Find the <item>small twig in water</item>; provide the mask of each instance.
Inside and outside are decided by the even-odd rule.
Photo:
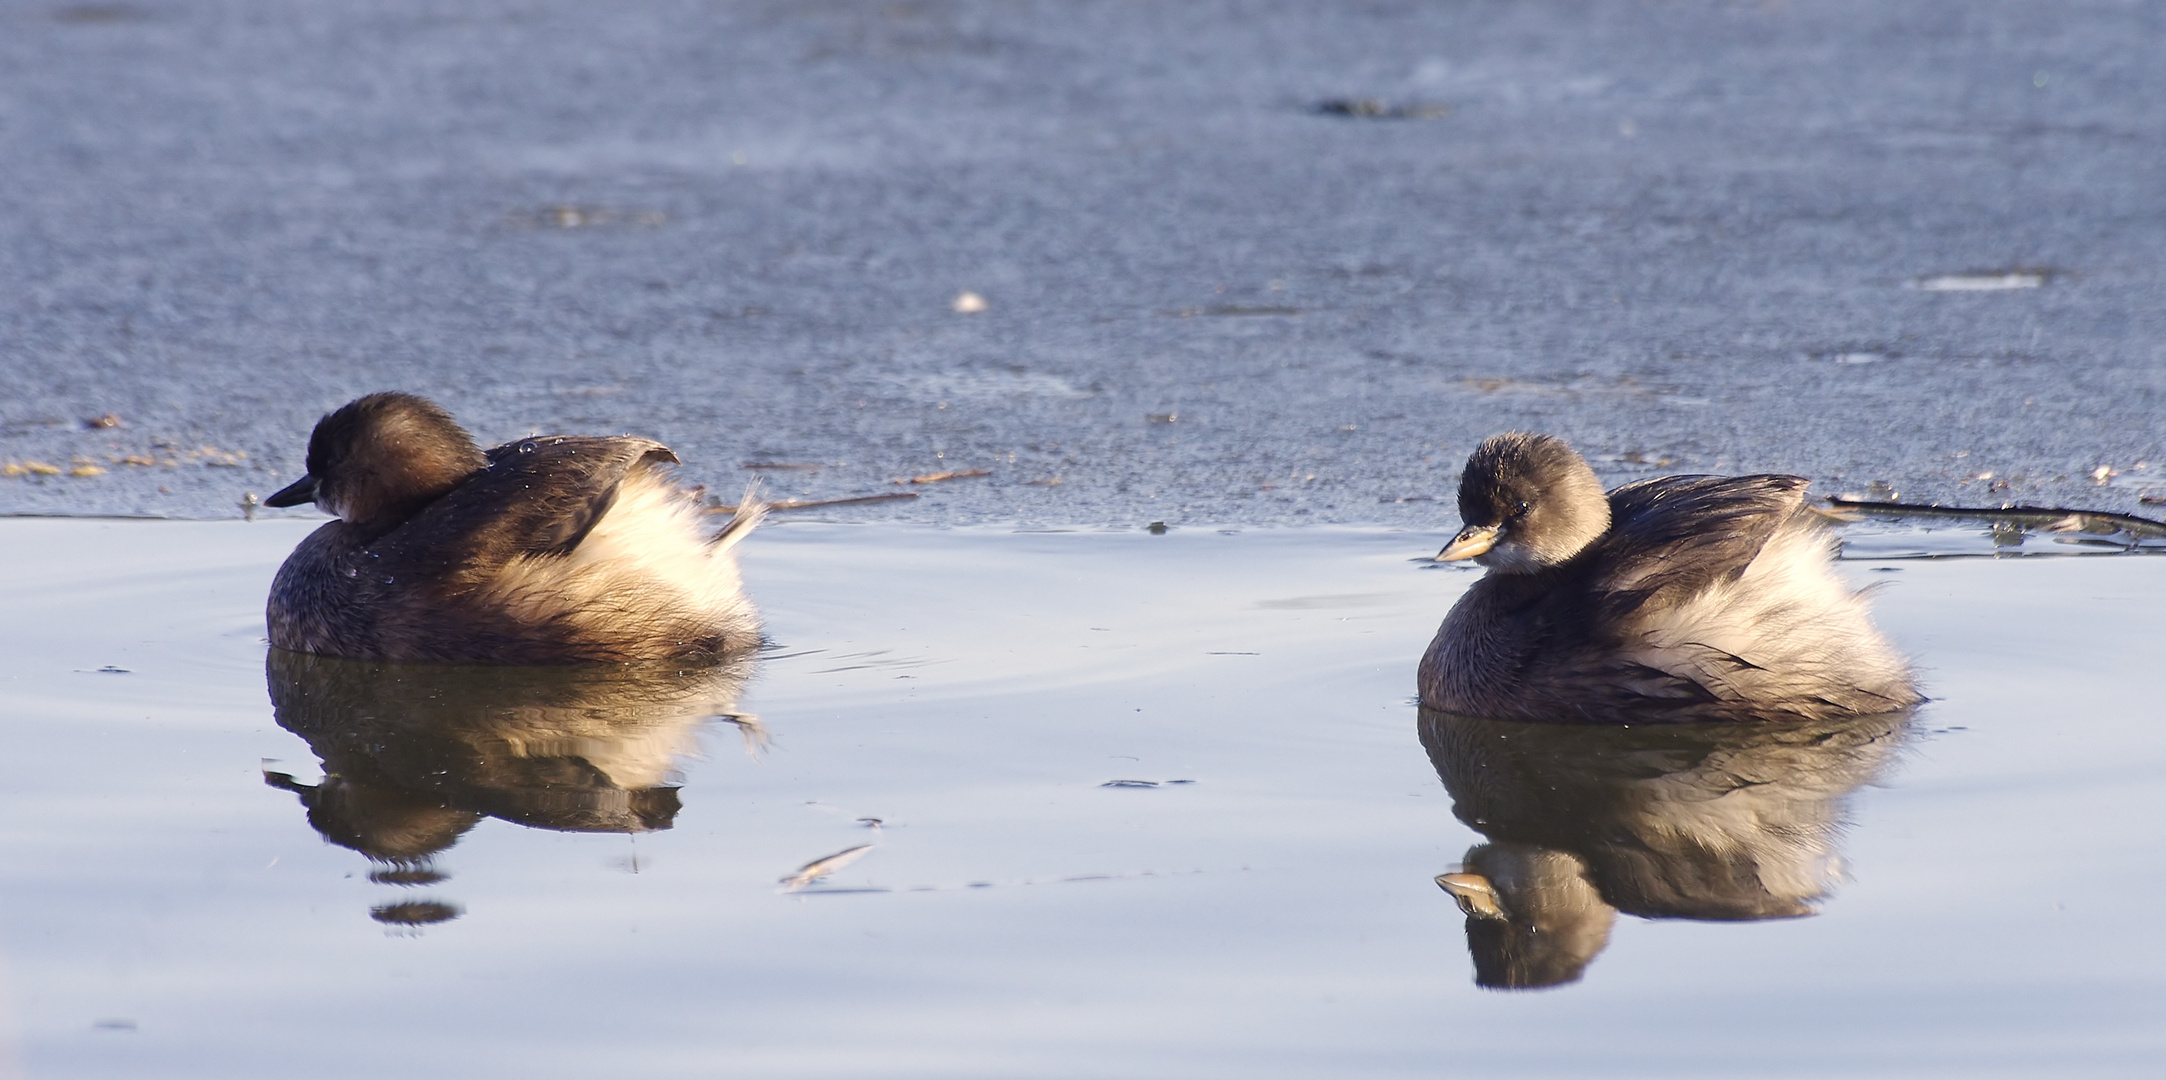
[[[2135,536],[2151,538],[2166,537],[2166,523],[2135,515],[2108,512],[2027,506],[1992,508],[1962,507],[1859,500],[1830,495],[1827,501],[1835,509],[1875,514],[1975,518],[2041,527],[2056,527],[2055,531],[2115,532],[2123,531]],[[2112,529],[2095,529],[2088,527],[2095,523],[2113,525]]]
[[[919,494],[915,492],[901,492],[823,500],[785,500],[768,503],[766,509],[771,512],[799,510],[835,506],[871,503],[919,498]],[[719,505],[707,508],[707,512],[713,514],[734,514],[736,506]]]
[[[983,469],[967,469],[922,475],[906,479],[897,479],[891,482],[897,484],[927,484],[956,479],[990,475],[990,471]]]

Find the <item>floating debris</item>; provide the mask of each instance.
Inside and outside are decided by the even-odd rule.
[[[76,477],[92,477],[106,474],[106,469],[87,460],[78,458],[71,462],[71,466],[67,474]]]
[[[2045,284],[2049,276],[2045,271],[2031,270],[2009,270],[1937,275],[1914,279],[1911,287],[1923,291],[1998,291],[2039,288]]]
[[[2062,532],[2079,532],[2101,535],[2124,533],[2144,539],[2166,538],[2166,522],[2129,514],[2060,508],[2021,506],[1993,508],[1947,506],[1864,499],[1843,495],[1828,497],[1828,504],[1839,509],[1894,516],[1922,516],[1970,518],[1995,522],[1999,526],[2042,528]]]
[[[108,412],[99,416],[84,419],[82,423],[86,429],[112,429],[122,427],[124,422],[114,413]]]
[[[1159,781],[1123,779],[1110,781],[1100,784],[1100,788],[1155,788],[1159,786]]]
[[[952,307],[955,312],[961,314],[972,314],[981,313],[989,309],[989,303],[983,296],[973,291],[966,290],[958,294],[952,303]]]
[[[965,469],[922,475],[906,479],[897,479],[891,482],[897,484],[928,484],[957,479],[990,475],[990,471],[983,469]]]
[[[1166,522],[1162,521],[1155,521],[1150,523],[1146,527],[1147,531],[1152,535],[1164,535],[1169,532],[1170,528]]]
[[[158,449],[155,453],[108,454],[105,459],[110,464],[143,467],[156,466],[174,468],[189,464],[200,464],[207,467],[228,468],[247,468],[249,455],[244,451],[230,451],[207,445],[183,452],[160,440],[152,440]],[[77,464],[93,464],[84,458],[76,458]]]
[[[874,844],[865,844],[846,849],[807,863],[792,875],[779,880],[785,892],[799,891],[861,858],[874,848]]]
[[[1162,424],[1172,424],[1178,422],[1180,415],[1176,412],[1146,414],[1145,418],[1147,423]]]
[[[1874,364],[1894,359],[1896,358],[1890,353],[1875,351],[1851,351],[1830,354],[1833,361],[1838,365],[1852,366]]]
[[[822,500],[786,500],[768,504],[769,511],[782,511],[834,506],[872,503],[919,498],[918,493],[911,492],[889,493]]]
[[[824,468],[824,464],[814,463],[794,463],[748,461],[741,464],[741,468],[748,470],[794,470],[803,471],[818,470]]]
[[[602,207],[559,204],[512,216],[512,224],[519,227],[534,228],[576,229],[621,224],[645,226],[658,226],[668,221],[665,213],[650,210],[630,211]]]
[[[46,476],[59,475],[62,471],[59,467],[46,462],[34,460],[28,460],[20,462],[9,462],[0,468],[0,475],[9,476],[35,475]]]
[[[1445,103],[1427,102],[1413,102],[1394,104],[1373,98],[1334,98],[1318,102],[1313,108],[1313,112],[1319,115],[1356,119],[1423,120],[1440,118],[1450,114],[1451,106]]]
[[[799,510],[835,506],[915,499],[921,497],[915,492],[903,492],[820,500],[784,500],[766,503],[766,509],[771,512]],[[709,506],[706,512],[712,514],[734,514],[738,508],[734,505],[717,504]]]

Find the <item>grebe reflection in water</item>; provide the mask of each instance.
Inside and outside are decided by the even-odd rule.
[[[1908,713],[1815,720],[1622,726],[1490,720],[1422,709],[1421,740],[1454,802],[1454,815],[1490,840],[1468,851],[1462,869],[1436,879],[1462,908],[1479,986],[1507,989],[1539,988],[1575,982],[1604,947],[1618,911],[1643,917],[1738,921],[1810,916],[1842,877],[1838,846],[1846,796],[1883,773],[1908,729]]]
[[[277,723],[307,740],[322,763],[324,779],[314,786],[266,769],[265,782],[300,795],[310,822],[326,840],[359,852],[377,864],[371,879],[394,885],[430,884],[443,879],[431,861],[486,816],[554,831],[635,833],[670,828],[681,805],[675,781],[678,760],[695,752],[703,722],[718,716],[737,725],[751,749],[765,737],[758,720],[732,712],[754,663],[751,654],[736,654],[719,663],[590,664],[543,667],[460,666],[344,660],[273,648],[266,659],[267,677]],[[418,921],[405,915],[391,919],[378,909],[381,922]]]

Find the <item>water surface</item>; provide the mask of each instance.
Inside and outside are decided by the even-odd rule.
[[[1431,879],[1499,840],[1456,818],[1411,700],[1413,662],[1471,573],[1417,563],[1442,537],[1379,529],[1045,533],[783,523],[746,545],[746,571],[775,642],[750,670],[626,672],[618,682],[446,673],[440,683],[265,654],[260,604],[271,573],[309,522],[0,521],[0,724],[11,749],[0,761],[0,964],[19,1068],[29,1076],[462,1075],[1045,1076],[1583,1075],[1830,1076],[2148,1075],[2165,1050],[2157,822],[2166,818],[2166,740],[2156,731],[2157,646],[2166,630],[2166,561],[2140,554],[2050,558],[1920,558],[1994,551],[1979,530],[1859,531],[1847,575],[1880,583],[1880,624],[1917,660],[1932,702],[1837,765],[1811,764],[1824,789],[1800,795],[1813,857],[1760,865],[1809,872],[1781,910],[1712,912],[1624,897],[1576,982],[1537,991],[1478,987],[1465,915]],[[870,843],[871,849],[794,891],[779,883],[808,864]],[[2038,538],[2001,550],[2087,551]]]

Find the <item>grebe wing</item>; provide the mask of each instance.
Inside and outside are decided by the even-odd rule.
[[[488,465],[409,521],[370,546],[383,574],[444,574],[458,567],[493,567],[519,556],[570,554],[613,505],[623,480],[636,470],[679,460],[666,446],[652,440],[630,437],[543,436],[506,444],[487,451]]]
[[[1637,481],[1609,492],[1613,525],[1597,544],[1590,585],[1605,621],[1622,618],[1649,605],[1669,606],[1715,583],[1740,576],[1776,531],[1802,508],[1809,481],[1799,476],[1765,474],[1734,477],[1676,476]]]

